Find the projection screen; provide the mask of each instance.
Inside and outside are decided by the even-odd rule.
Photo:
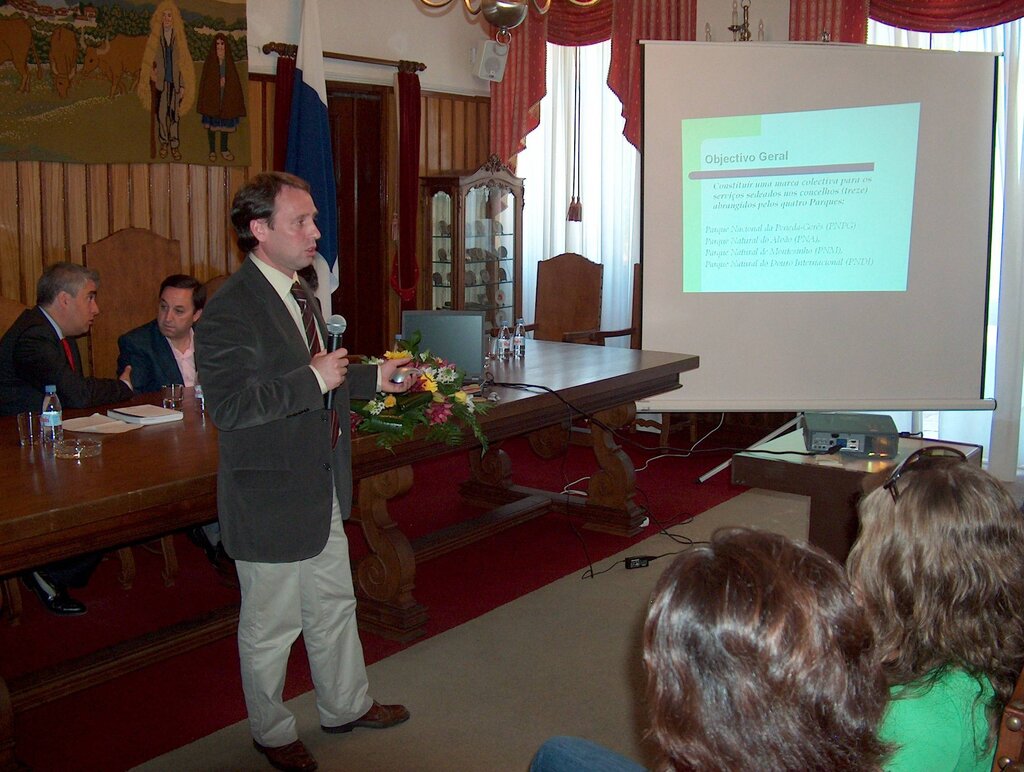
[[[643,221],[642,246],[643,348],[699,354],[700,368],[682,376],[682,389],[641,402],[640,410],[695,411],[984,409],[993,405],[982,398],[986,337],[997,56],[988,54],[934,52],[867,46],[808,44],[644,43]]]

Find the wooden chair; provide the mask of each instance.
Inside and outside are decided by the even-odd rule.
[[[83,245],[84,264],[100,273],[100,288],[98,301],[101,311],[94,322],[89,337],[91,372],[96,377],[117,378],[116,367],[118,355],[117,339],[120,335],[156,317],[158,286],[165,276],[181,272],[180,244],[177,240],[165,238],[146,229],[128,228],[116,232],[101,240]]]
[[[1004,709],[1000,725],[992,772],[1024,772],[1024,673],[1021,673],[1010,699]]]
[[[602,298],[603,266],[575,253],[563,253],[554,257],[539,262],[537,268],[536,295],[534,321],[526,330],[533,331],[535,339],[560,342],[564,341],[566,335],[578,336],[596,332],[600,326]]]
[[[1,296],[0,297],[0,338],[12,326],[15,321],[27,307],[20,302]]]
[[[151,231],[137,228],[125,228],[101,240],[83,245],[83,261],[86,266],[99,272],[101,285],[98,300],[101,312],[94,321],[89,337],[91,371],[94,377],[115,378],[118,353],[117,339],[122,334],[153,319],[156,315],[158,287],[166,276],[181,272],[180,244],[177,240],[165,238]],[[164,558],[163,579],[168,586],[174,583],[178,564],[172,538],[169,534],[161,539],[159,548]],[[135,562],[130,547],[117,550],[121,563],[120,581],[126,589],[132,585],[135,574]]]
[[[608,339],[629,336],[630,348],[639,349],[642,317],[640,264],[633,265],[631,304],[631,324],[628,328],[606,331],[600,330],[603,267],[573,253],[566,253],[538,263],[537,300],[535,315],[534,335],[537,339],[600,345],[604,345]],[[660,420],[645,418],[636,419],[633,426],[652,428],[660,432],[659,445],[669,446],[672,432],[689,429],[691,443],[696,440],[696,418],[692,413],[663,413]]]
[[[229,277],[227,274],[221,274],[213,277],[205,282],[206,296],[207,303],[212,297]]]

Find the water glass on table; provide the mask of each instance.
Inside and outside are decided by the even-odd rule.
[[[162,387],[162,406],[166,408],[180,411],[182,408],[184,392],[184,386],[181,384],[167,384]]]
[[[21,447],[32,446],[40,443],[40,413],[24,412],[17,415],[17,421],[19,436],[19,442]]]

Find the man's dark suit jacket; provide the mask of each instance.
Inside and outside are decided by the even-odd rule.
[[[345,383],[335,391],[334,404],[340,417],[340,435],[336,448],[331,448],[331,422],[315,373],[309,368],[310,353],[303,335],[278,294],[249,257],[208,303],[195,329],[197,369],[202,375],[206,411],[218,430],[220,452],[217,493],[223,543],[229,556],[244,561],[275,563],[305,560],[322,552],[328,538],[332,508],[332,491],[336,488],[343,517],[350,513],[352,492],[349,393],[370,399],[376,387],[377,366],[350,366]],[[323,316],[313,303],[321,335],[327,338]]]
[[[64,409],[84,408],[124,401],[132,397],[132,389],[118,379],[103,379],[83,376],[81,359],[76,341],[68,338],[75,366],[73,371],[53,326],[37,306],[23,312],[0,340],[0,415],[14,415],[20,412],[41,410],[45,385],[54,384]]]
[[[155,319],[124,334],[118,338],[119,355],[117,365],[117,372],[121,373],[127,365],[132,365],[131,378],[134,389],[137,393],[159,392],[164,384],[183,384],[184,380],[168,339],[161,332]]]

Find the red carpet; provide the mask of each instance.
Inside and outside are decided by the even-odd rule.
[[[18,756],[35,770],[123,770],[245,718],[234,637],[229,638],[15,716],[15,736]],[[633,540],[585,530],[562,515],[549,514],[418,566],[415,597],[429,609],[428,636],[447,630],[570,573],[582,572],[588,563],[615,553],[669,525],[690,518],[742,491],[729,485],[727,471],[698,486],[694,480],[728,456],[722,452],[691,459],[660,459],[636,476],[637,502],[651,511],[652,526]],[[63,658],[78,655],[236,601],[238,592],[221,586],[204,556],[180,535],[175,537],[181,571],[174,587],[164,588],[160,573],[163,558],[138,547],[134,551],[138,569],[134,587],[126,592],[116,583],[119,564],[114,553],[105,560],[87,588],[76,593],[90,607],[87,616],[61,619],[47,614],[29,591],[23,589],[24,611],[19,625],[0,624],[3,675],[9,678]],[[410,538],[479,512],[459,503],[455,483],[468,477],[468,464],[463,456],[455,455],[417,465],[415,494],[392,504],[392,515]],[[516,482],[553,490],[592,471],[592,457],[586,449],[572,448],[564,459],[540,461],[521,440],[504,444],[511,458]],[[285,698],[312,689],[302,645],[293,649]],[[404,646],[363,632],[364,648],[368,665],[399,650]],[[364,551],[358,526],[347,528],[354,554]],[[638,468],[652,454],[628,449]],[[381,694],[383,701],[401,701],[401,694]],[[666,552],[678,548],[666,541]]]

